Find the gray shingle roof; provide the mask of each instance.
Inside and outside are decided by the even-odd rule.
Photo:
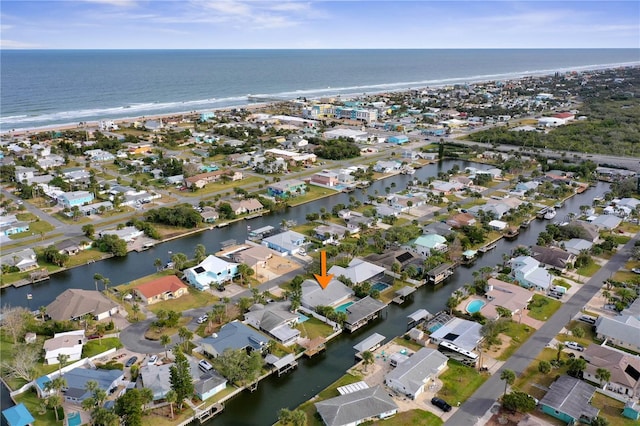
[[[99,291],[76,289],[68,289],[62,293],[50,304],[46,308],[47,315],[52,319],[58,321],[64,321],[88,314],[98,315],[106,312],[118,306],[117,304],[104,296]]]
[[[625,342],[636,347],[640,347],[640,320],[630,315],[621,315],[611,318],[600,316],[596,322],[596,329],[597,333],[606,337],[614,339],[621,342]]]
[[[352,424],[356,424],[360,421],[368,418],[377,417],[386,413],[392,414],[399,408],[395,403],[380,386],[376,387],[357,391],[316,403],[315,405],[318,412],[327,426],[336,426]]]
[[[429,378],[435,377],[443,365],[447,363],[448,358],[437,350],[428,348],[422,348],[417,352],[399,365],[385,376],[385,380],[391,385],[391,380],[399,384],[404,388],[404,392],[412,396],[416,395]]]
[[[592,406],[589,403],[596,389],[595,387],[575,378],[565,375],[559,377],[555,382],[551,384],[550,388],[540,402],[541,405],[545,405],[553,409],[577,419],[584,417],[591,419],[598,415],[599,409]]]

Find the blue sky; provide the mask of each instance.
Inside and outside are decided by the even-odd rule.
[[[324,48],[535,48],[640,47],[640,1],[591,1],[587,0],[563,1],[544,0],[528,1],[434,1],[426,0],[404,1],[346,1],[192,0],[170,1],[162,0],[2,0],[0,12],[0,43],[1,48],[88,49],[126,49],[199,48],[203,49]]]

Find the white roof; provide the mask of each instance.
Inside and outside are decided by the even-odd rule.
[[[344,276],[350,279],[353,284],[359,284],[376,276],[384,272],[385,268],[368,262],[361,259],[352,259],[347,268],[336,265],[333,265],[327,273],[332,274],[336,277]]]

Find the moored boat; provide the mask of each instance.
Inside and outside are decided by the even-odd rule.
[[[555,218],[556,214],[557,214],[554,208],[551,208],[547,210],[547,211],[544,215],[544,219],[549,220]]]

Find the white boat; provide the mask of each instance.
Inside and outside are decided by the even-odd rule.
[[[554,208],[551,208],[547,210],[547,211],[544,215],[544,219],[550,220],[554,218],[556,216],[556,212]]]

